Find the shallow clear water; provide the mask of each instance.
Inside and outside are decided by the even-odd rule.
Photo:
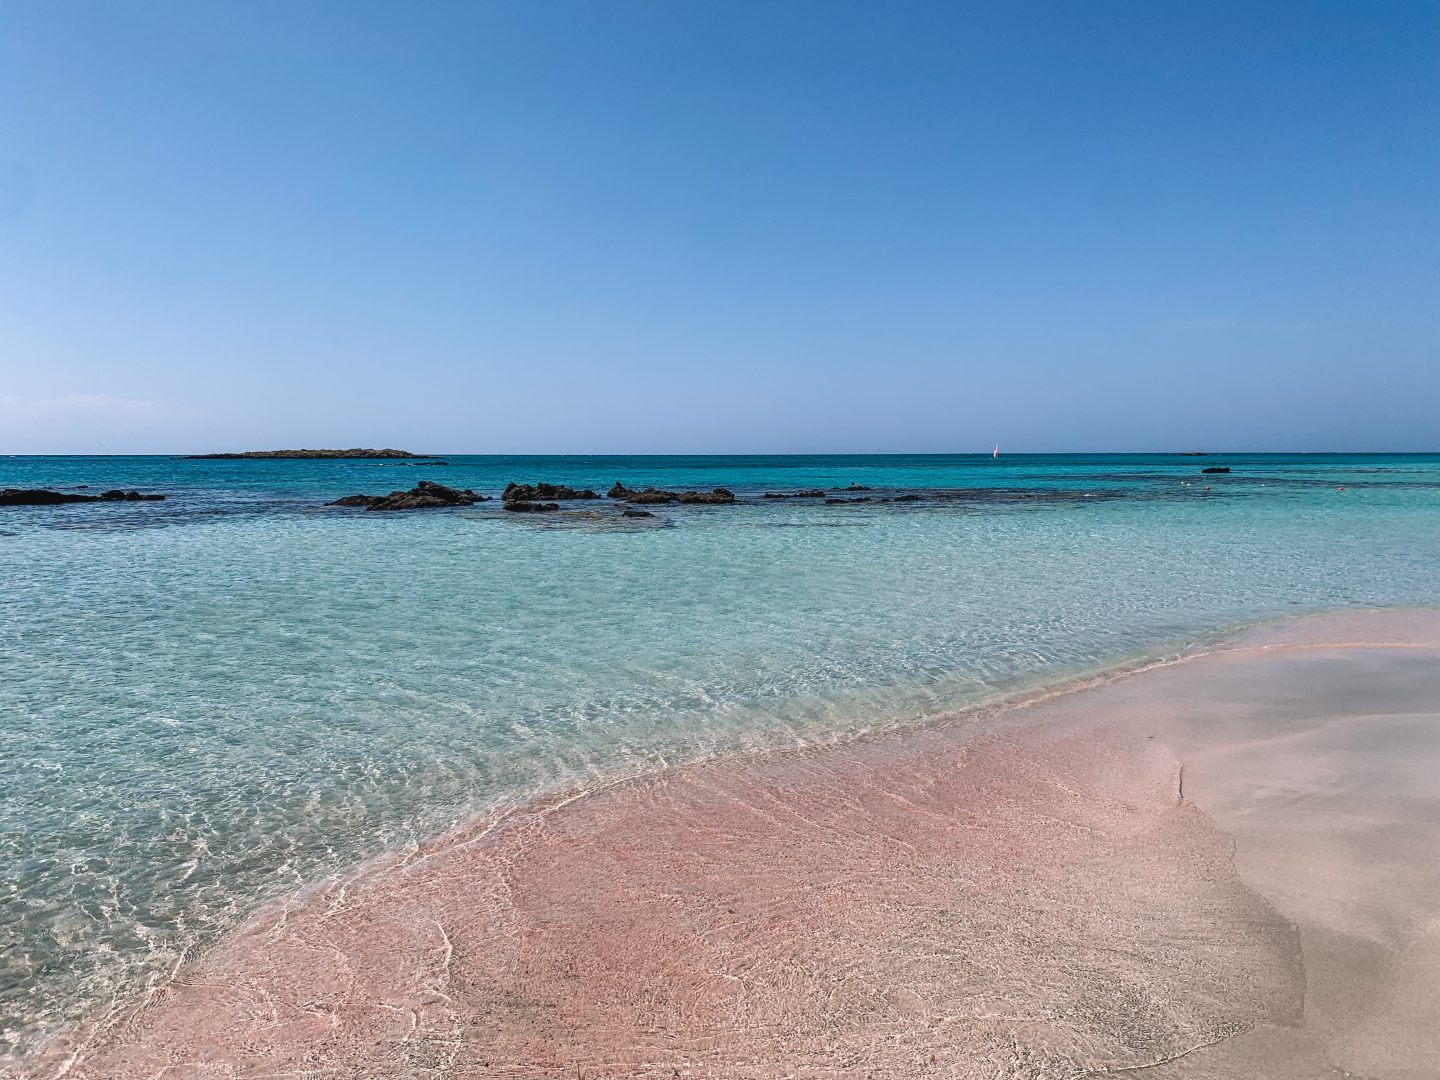
[[[0,458],[0,486],[132,487],[169,494],[163,503],[0,509],[0,1049],[24,1047],[157,976],[263,901],[505,800],[590,775],[723,751],[824,739],[878,724],[903,722],[1085,669],[1182,646],[1242,621],[1317,607],[1440,603],[1440,456],[1202,457],[447,458],[449,467],[372,462],[186,461],[169,458]],[[607,501],[566,516],[511,515],[489,506],[386,515],[323,508],[338,495],[408,487],[421,478],[498,494],[508,480],[731,488],[743,497],[736,507],[658,507],[655,521],[622,519]],[[855,483],[882,499],[901,489],[935,492],[920,502],[830,506],[758,499],[762,492]],[[1202,476],[1207,465],[1230,465],[1231,475]]]

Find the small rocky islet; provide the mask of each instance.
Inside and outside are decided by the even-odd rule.
[[[404,459],[415,459],[422,456],[408,451],[391,448],[378,449],[368,448],[352,448],[348,449],[297,449],[214,453],[182,456],[180,460],[241,460],[264,459],[314,459],[337,460]]]

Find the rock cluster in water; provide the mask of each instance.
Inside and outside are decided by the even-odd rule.
[[[1202,468],[1201,472],[1207,474],[1227,474],[1231,472],[1231,467],[1217,466]]]
[[[162,494],[143,494],[135,490],[127,491],[119,489],[110,490],[98,495],[59,492],[46,489],[25,489],[7,488],[0,491],[0,505],[55,505],[75,503],[136,501],[160,501],[167,497]]]
[[[347,507],[362,507],[368,511],[390,511],[467,506],[479,502],[488,501],[492,498],[467,489],[455,489],[429,481],[420,481],[418,485],[408,491],[395,491],[383,496],[356,494],[336,500],[328,505]]]
[[[289,459],[380,459],[415,458],[419,456],[410,452],[391,448],[380,449],[360,448],[345,449],[301,449],[184,455],[183,460]]]
[[[641,490],[629,489],[618,481],[607,493],[608,498],[627,502],[633,504],[728,504],[736,502],[735,494],[727,488],[716,488],[709,492],[690,491],[676,492],[651,487]]]
[[[519,501],[529,502],[551,500],[593,500],[601,497],[592,489],[577,489],[562,485],[557,485],[541,482],[534,484],[519,484],[511,481],[505,489],[502,496],[504,502]]]
[[[502,493],[502,504],[505,511],[526,513],[558,511],[560,507],[556,500],[594,500],[600,497],[594,490],[573,488],[568,486],[540,482],[533,484],[520,484],[511,481]]]
[[[868,504],[872,505],[934,501],[941,504],[974,500],[1004,502],[1024,500],[1061,501],[1098,497],[1095,493],[1064,491],[1017,491],[1006,489],[933,489],[923,493],[911,491],[900,494],[876,492],[864,485],[852,483],[844,487],[804,489],[785,492],[766,492],[760,497],[766,500],[803,499],[829,506]],[[376,510],[406,510],[466,506],[493,499],[471,490],[451,488],[427,480],[408,491],[395,491],[383,496],[358,494],[336,500],[328,505]],[[722,486],[709,491],[663,489],[651,485],[637,490],[617,481],[603,497],[625,505],[621,516],[633,518],[655,517],[639,507],[654,505],[727,505],[739,502],[734,492]],[[503,510],[514,513],[551,513],[563,510],[567,502],[591,501],[603,498],[595,490],[539,481],[532,483],[509,482],[500,497]],[[572,519],[579,510],[572,507]]]

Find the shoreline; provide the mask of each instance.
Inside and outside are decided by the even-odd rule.
[[[1208,644],[1157,659],[1142,659],[1100,673],[1083,674],[1058,684],[1028,690],[999,702],[990,702],[904,726],[869,730],[836,742],[724,756],[622,776],[599,785],[557,792],[459,827],[408,852],[395,852],[362,865],[352,875],[308,886],[290,899],[266,905],[217,945],[179,969],[167,985],[147,992],[145,999],[121,1004],[109,1018],[91,1024],[70,1051],[43,1051],[34,1064],[50,1070],[44,1075],[101,1076],[148,1075],[168,1064],[175,1076],[173,1053],[196,1038],[209,1047],[205,1060],[232,1063],[219,1072],[180,1070],[178,1075],[258,1075],[247,1064],[265,1059],[269,1063],[259,1072],[283,1071],[276,1064],[302,1049],[307,1055],[330,1043],[338,1061],[360,1070],[356,1075],[393,1075],[399,1064],[391,1055],[401,1048],[410,1053],[427,1044],[433,1049],[438,1033],[429,1029],[461,996],[447,993],[451,964],[480,941],[497,944],[495,925],[504,913],[501,892],[511,892],[507,871],[495,868],[534,859],[537,833],[543,840],[556,832],[584,834],[585,843],[571,846],[592,873],[622,857],[612,834],[618,824],[629,830],[626,844],[651,846],[649,854],[673,857],[695,852],[672,839],[667,849],[663,829],[655,833],[656,821],[692,842],[706,835],[709,827],[699,824],[706,814],[725,816],[733,810],[726,800],[714,801],[714,790],[727,793],[731,801],[741,789],[753,804],[766,804],[792,788],[797,792],[786,812],[809,824],[799,827],[803,834],[826,814],[839,814],[851,828],[848,835],[861,845],[893,842],[915,846],[901,836],[882,843],[874,830],[877,824],[874,805],[857,818],[840,804],[847,801],[862,802],[853,781],[873,781],[878,774],[913,785],[917,769],[924,776],[923,791],[948,782],[945,774],[932,769],[935,756],[958,752],[961,758],[975,754],[990,766],[982,786],[993,796],[997,776],[1007,802],[975,802],[973,792],[950,791],[938,806],[951,814],[948,837],[931,854],[969,868],[977,850],[962,850],[953,831],[955,811],[961,810],[982,823],[963,826],[976,835],[962,838],[993,846],[998,835],[1025,853],[1036,847],[1034,838],[1015,833],[1015,824],[1006,817],[1020,806],[1028,814],[1039,811],[1041,833],[1051,832],[1056,820],[1065,822],[1060,834],[1094,838],[1117,865],[1148,861],[1131,845],[1132,832],[1177,833],[1170,839],[1191,851],[1206,866],[1201,878],[1210,887],[1227,894],[1232,920],[1254,932],[1243,944],[1248,955],[1266,951],[1257,944],[1262,938],[1272,954],[1267,967],[1252,956],[1240,986],[1253,988],[1254,983],[1272,981],[1271,991],[1287,987],[1293,992],[1293,971],[1289,979],[1278,974],[1285,966],[1286,920],[1242,879],[1226,880],[1221,831],[1204,796],[1196,797],[1195,770],[1181,773],[1182,758],[1157,755],[1153,733],[1145,740],[1150,746],[1130,746],[1123,724],[1087,714],[1086,697],[1125,697],[1130,688],[1179,669],[1238,657],[1268,658],[1338,652],[1359,655],[1368,649],[1434,652],[1440,647],[1440,613],[1422,607],[1280,616],[1233,630]],[[261,991],[259,999],[271,999],[273,1013],[274,992],[264,990],[267,979],[317,978],[314,963],[300,963],[317,946],[295,946],[298,952],[268,969],[259,956],[273,952],[277,942],[287,941],[292,920],[307,932],[330,932],[327,922],[355,917],[352,890],[370,904],[367,919],[382,918],[395,939],[379,947],[384,956],[370,956],[360,968],[391,986],[401,969],[427,965],[437,950],[444,959],[446,986],[427,989],[418,1004],[396,1005],[406,994],[378,995],[367,1009],[375,1015],[364,1021],[341,1015],[345,1010],[337,1001],[326,1004],[333,993],[316,998],[315,1008],[298,1008],[303,1016],[269,1025],[294,1030],[256,1056],[255,1033],[240,1059],[222,1048],[236,1024],[233,998],[238,986]],[[739,1057],[716,1056],[714,1047],[690,1059],[673,1053],[663,1061],[583,1062],[586,1024],[562,1023],[568,1038],[579,1032],[566,1051],[587,1076],[671,1075],[672,1062],[686,1076],[865,1075],[869,1068],[876,1077],[889,1075],[969,1076],[960,1062],[991,1068],[1004,1064],[999,1056],[1005,1040],[982,1039],[983,1046],[948,1062],[945,1058],[890,1061],[888,1048],[872,1048],[879,1058],[864,1055],[849,1065],[826,1050],[788,1059],[790,1051],[769,1050],[782,1056],[767,1058],[758,1046],[741,1066]],[[1212,1057],[1204,1040],[1188,1047],[1164,1046],[1155,1031],[1118,1048],[1141,1055],[1130,1062],[1105,1058],[1102,1033],[1069,1031],[1066,1037],[1079,1043],[1057,1048],[1053,1031],[1027,1050],[1033,1071],[1014,1074],[1035,1076],[1090,1075],[1116,1069],[1160,1069],[1159,1058],[1171,1053],[1176,1064],[1152,1075],[1190,1075],[1176,1070],[1182,1058]],[[491,1066],[452,1060],[437,1074],[430,1065],[410,1059],[405,1075],[574,1075],[573,1063],[545,1061],[554,1032],[537,1042],[521,1040],[529,1048],[510,1061],[513,1071],[491,1071]],[[712,994],[688,984],[663,963],[648,977],[664,984],[667,978],[678,983],[666,993],[680,993],[684,986],[695,1000],[685,1015],[697,1023],[707,1008],[727,1012]],[[1190,1016],[1193,1034],[1215,1035],[1212,1044],[1246,1041],[1236,1037],[1244,1024],[1223,1011],[1207,1013],[1203,1022]],[[419,889],[434,914],[407,918],[396,916],[396,905],[413,907],[412,902],[385,891],[402,878],[407,892]],[[621,908],[606,909],[599,919],[594,898],[564,894],[601,928],[625,922]],[[1027,874],[1044,876],[1041,868],[1003,845],[986,856],[1012,874],[1018,864]],[[1036,785],[1036,767],[1052,768],[1081,781],[1080,786],[1059,784],[1069,794],[1056,805],[1052,778]],[[846,880],[863,882],[886,870],[888,855],[874,850],[871,861],[853,867]],[[576,862],[548,864],[538,879],[544,888],[563,890],[563,878],[576,869]],[[1163,744],[1184,743],[1191,754],[1203,756],[1208,751],[1174,719]],[[1176,910],[1171,914],[1189,911],[1163,884],[1176,868],[1161,873],[1148,887],[1159,890]],[[605,930],[587,930],[582,934],[598,952],[590,960],[610,955]],[[751,844],[772,844],[777,839],[752,821],[741,831]],[[1224,817],[1227,799],[1234,795],[1202,778],[1198,790],[1219,802]],[[590,1041],[613,1052],[635,1038],[612,1032]],[[884,790],[913,814],[924,808],[913,797],[916,792]],[[580,1019],[611,1015],[617,1004],[588,1005]],[[670,866],[670,873],[685,881],[696,869],[683,860]],[[501,1034],[521,1020],[531,1026],[535,1018],[512,1016],[494,1026]],[[548,912],[547,921],[576,922],[576,911]],[[1198,969],[1205,978],[1224,982],[1224,973],[1202,963]],[[555,972],[538,971],[526,984],[545,985]],[[779,888],[775,881],[755,881],[754,895]],[[726,1044],[747,1026],[743,1023],[721,1030]],[[516,964],[537,962],[523,948],[509,958]],[[1064,1072],[1065,1062],[1085,1062],[1089,1072]],[[1365,633],[1334,634],[1334,628],[1360,624]],[[838,1039],[850,1030],[827,1022],[814,1029],[823,1032],[833,1027]],[[801,811],[812,802],[824,812],[815,821]],[[441,885],[458,886],[466,902],[459,903]],[[1067,804],[1081,797],[1090,805],[1076,818],[1077,808]],[[452,1035],[446,1042],[464,1044],[469,1040],[455,1038],[454,1023],[442,1024]],[[688,953],[677,938],[669,961]],[[1246,1045],[1255,1044],[1254,1032],[1264,1025],[1249,1024]],[[676,788],[684,793],[683,806],[691,816],[678,812]],[[814,941],[804,937],[794,945],[803,953]],[[905,1005],[891,1002],[885,1008],[904,1015]],[[396,941],[409,943],[393,956],[388,950]],[[1154,1062],[1141,1060],[1150,1048],[1160,1054]],[[394,1029],[390,1013],[409,1021]],[[1111,775],[1118,762],[1133,772]],[[1104,900],[1099,892],[1088,901],[1089,909]],[[1419,625],[1421,641],[1405,640]],[[713,876],[705,881],[712,894],[718,886]],[[721,972],[721,982],[742,977]],[[333,956],[346,959],[332,941]],[[792,852],[802,864],[806,851]],[[1133,909],[1124,913],[1132,920],[1139,916]],[[214,1023],[229,1008],[218,1030]],[[852,828],[857,820],[871,830]],[[370,1033],[355,1040],[358,1029]],[[513,914],[527,914],[519,904]],[[797,1001],[807,993],[795,990]]]
[[[131,1011],[219,944],[251,923],[319,890],[339,887],[378,868],[444,843],[452,835],[551,801],[594,793],[676,767],[819,751],[938,725],[983,723],[986,718],[1039,700],[1117,678],[1191,655],[1242,629],[1290,620],[1297,616],[1281,613],[1192,633],[1181,639],[1163,639],[1138,651],[1092,665],[1042,674],[1016,675],[995,686],[986,696],[953,706],[937,708],[921,705],[906,712],[887,710],[880,703],[895,700],[887,689],[867,695],[872,699],[855,714],[871,716],[868,722],[817,736],[809,732],[790,741],[710,750],[675,761],[655,753],[627,768],[575,771],[548,784],[495,800],[486,806],[457,810],[450,825],[405,844],[372,851],[341,867],[280,891],[250,899],[242,913],[219,932],[174,954],[129,990],[50,1028],[48,1036],[17,1039],[17,1046],[0,1055],[0,1076],[25,1075],[31,1062],[52,1060],[55,1047],[86,1041],[90,1032]]]

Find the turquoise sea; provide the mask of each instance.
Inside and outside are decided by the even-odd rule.
[[[0,457],[0,487],[131,488],[168,494],[166,502],[0,508],[0,1052],[15,1054],[157,978],[264,902],[505,802],[563,784],[713,753],[811,742],[920,718],[1102,666],[1183,648],[1242,622],[1312,609],[1440,603],[1440,456],[1037,456],[546,458],[445,456],[446,467],[367,461],[189,461],[166,457]],[[656,519],[624,519],[608,500],[559,515],[507,515],[496,504],[389,515],[323,507],[339,495],[408,488],[421,478],[497,494],[510,479],[594,486],[730,487],[741,499],[734,507],[656,507]],[[763,492],[857,484],[871,501],[919,491],[920,501],[837,504],[761,499]]]

